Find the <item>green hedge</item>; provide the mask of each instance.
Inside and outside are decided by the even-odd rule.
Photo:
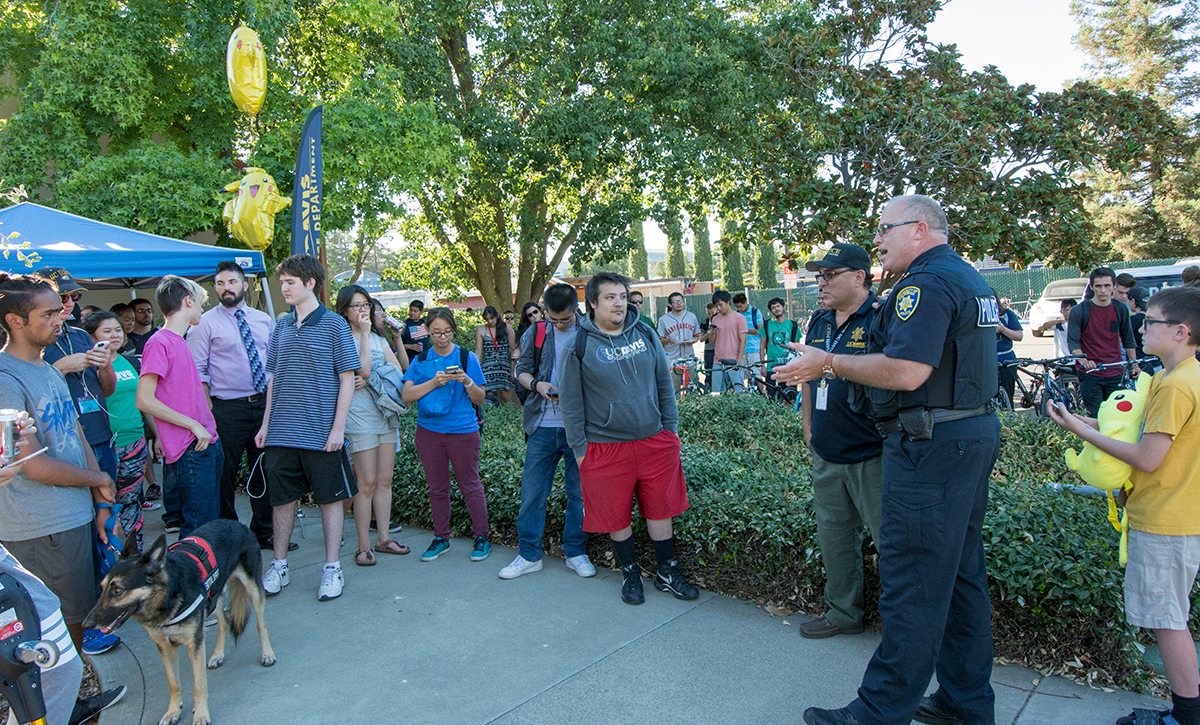
[[[1137,632],[1124,622],[1122,572],[1117,563],[1117,536],[1105,519],[1105,501],[1048,489],[1046,482],[1078,483],[1062,462],[1062,449],[1078,444],[1062,430],[1025,415],[1004,416],[1002,451],[993,477],[984,535],[992,595],[996,655],[1038,669],[1134,688],[1145,688],[1152,673],[1141,657]],[[691,507],[675,524],[681,567],[698,585],[723,594],[812,614],[822,613],[824,577],[817,542],[810,483],[811,461],[796,413],[754,396],[691,397],[682,402],[680,432]],[[515,546],[524,445],[517,408],[488,408],[480,468],[495,542]],[[431,528],[426,485],[413,445],[405,443],[398,452],[393,509],[396,521]],[[562,513],[565,502],[561,485],[556,485],[551,498],[545,545],[548,553],[561,556]],[[877,554],[869,544],[864,546],[868,586],[868,624],[878,624]],[[463,535],[470,533],[469,517],[457,492],[452,501],[452,529]],[[592,536],[588,552],[598,564],[613,564],[606,536]],[[653,565],[643,521],[635,529],[644,566]],[[401,439],[411,441],[415,415],[407,417]]]

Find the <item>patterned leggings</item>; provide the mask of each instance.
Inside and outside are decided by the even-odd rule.
[[[142,484],[148,457],[149,447],[144,437],[127,446],[115,448],[118,461],[118,468],[116,484],[116,502],[122,506],[119,515],[121,526],[128,535],[136,536],[138,551],[143,549],[142,533],[143,517],[142,505],[144,501]]]

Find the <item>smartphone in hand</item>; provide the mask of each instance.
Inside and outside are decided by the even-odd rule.
[[[461,366],[454,365],[452,366],[448,366],[442,371],[449,375],[456,375],[462,372]]]

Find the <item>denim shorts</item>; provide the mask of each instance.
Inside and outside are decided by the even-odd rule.
[[[1200,535],[1182,536],[1163,535],[1130,530],[1128,542],[1128,560],[1124,588],[1127,620],[1131,625],[1152,629],[1187,630],[1190,610],[1189,597],[1200,566]]]

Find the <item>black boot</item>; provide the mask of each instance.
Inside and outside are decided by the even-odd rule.
[[[621,567],[624,579],[621,593],[622,599],[625,603],[632,605],[639,605],[644,603],[644,598],[643,585],[640,566],[636,562],[630,565]]]

